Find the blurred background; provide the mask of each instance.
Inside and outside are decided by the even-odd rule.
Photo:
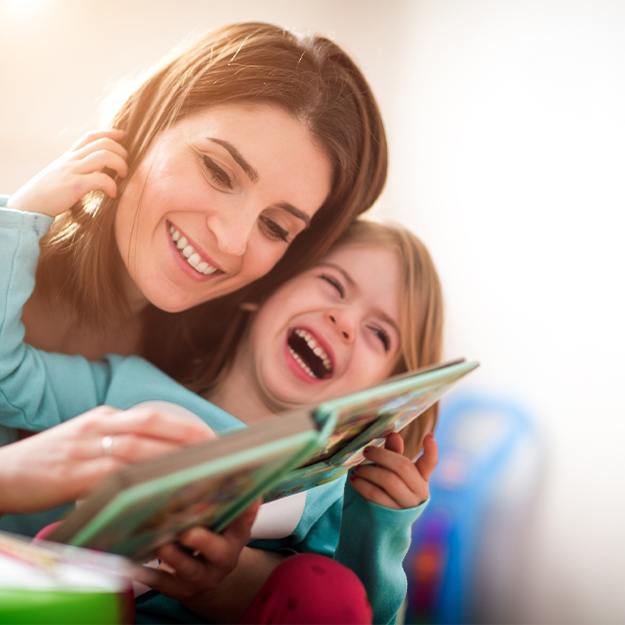
[[[112,105],[109,95],[155,62],[181,39],[232,21],[260,20],[331,36],[352,54],[367,76],[379,100],[389,136],[391,161],[388,184],[374,214],[403,222],[425,240],[441,270],[447,306],[446,355],[480,359],[482,367],[442,409],[451,425],[459,414],[470,415],[454,432],[440,432],[447,450],[439,471],[440,489],[464,483],[474,488],[470,500],[454,499],[456,522],[473,521],[463,535],[463,573],[457,581],[470,604],[454,619],[478,622],[519,623],[625,623],[625,500],[624,297],[625,43],[625,4],[619,1],[449,0],[299,0],[229,0],[0,0],[0,72],[2,95],[0,99],[0,193],[10,193],[69,146],[82,132],[99,125]],[[489,480],[474,481],[468,458],[486,457],[494,449],[500,455],[474,469]],[[497,437],[512,422],[516,430],[504,445]]]

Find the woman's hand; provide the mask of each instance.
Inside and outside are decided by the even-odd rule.
[[[63,155],[51,163],[10,197],[7,206],[11,208],[41,213],[54,217],[67,211],[86,193],[97,190],[102,191],[110,197],[115,197],[117,193],[117,185],[110,173],[114,172],[120,177],[126,177],[128,169],[126,164],[127,152],[119,142],[124,136],[124,131],[117,129],[110,129],[86,134]]]
[[[438,450],[436,442],[432,434],[427,434],[424,439],[422,455],[414,462],[402,454],[404,450],[404,441],[398,433],[392,433],[387,437],[385,448],[369,447],[364,450],[365,457],[375,464],[362,465],[351,471],[350,478],[353,488],[364,498],[377,504],[396,509],[416,507],[429,497],[429,480],[438,460]]]
[[[81,498],[103,477],[118,470],[125,465],[175,450],[185,445],[197,443],[215,438],[214,431],[199,419],[183,418],[147,408],[137,408],[124,411],[102,406],[53,428],[0,448],[0,512],[31,512]]]
[[[220,534],[215,533],[201,527],[195,527],[188,530],[179,537],[178,542],[185,550],[173,543],[162,546],[156,553],[161,562],[159,569],[145,567],[136,575],[139,581],[173,598],[189,603],[196,600],[200,603],[194,608],[199,609],[203,602],[203,594],[218,587],[222,582],[236,567],[243,549],[250,539],[251,530],[261,502],[257,501],[238,517]]]

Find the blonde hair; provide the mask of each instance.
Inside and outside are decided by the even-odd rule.
[[[419,238],[402,226],[380,223],[359,219],[337,240],[336,246],[351,244],[376,245],[395,250],[399,261],[402,276],[399,326],[401,335],[400,356],[394,375],[439,363],[442,356],[443,330],[443,297],[439,276],[430,254]],[[434,430],[438,415],[437,403],[401,432],[405,445],[405,456],[414,457],[421,448],[424,435]]]
[[[383,188],[387,170],[387,145],[382,120],[373,95],[361,72],[345,52],[333,42],[320,36],[299,36],[276,26],[260,23],[240,23],[213,31],[155,71],[128,99],[114,118],[114,126],[126,130],[125,146],[128,152],[129,180],[157,134],[193,112],[217,104],[251,101],[277,105],[306,124],[333,164],[333,182],[328,196],[307,230],[298,237],[266,280],[260,279],[253,287],[257,293],[298,272],[301,267],[322,256],[356,216],[371,206]],[[61,294],[85,322],[97,328],[122,317],[129,311],[122,282],[123,266],[113,233],[117,200],[100,197],[94,202],[79,202],[68,214],[57,220],[43,242],[38,276],[45,295]],[[241,298],[249,298],[245,291],[237,296],[222,298],[217,304],[199,306],[198,315],[169,315],[149,306],[144,319],[145,355],[179,379],[185,373],[181,363],[187,362],[197,344],[203,352],[228,349],[231,343],[222,344]],[[219,319],[214,328],[207,328],[206,318]],[[124,193],[125,181],[119,182],[118,197]],[[160,338],[165,332],[169,340],[162,344]],[[150,341],[157,329],[159,341]]]

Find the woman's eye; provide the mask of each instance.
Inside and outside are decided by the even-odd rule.
[[[214,161],[210,157],[203,155],[202,157],[206,168],[213,182],[217,185],[228,189],[232,189],[232,182],[230,176]]]
[[[327,274],[323,274],[319,277],[328,283],[333,286],[338,293],[341,298],[344,298],[345,294],[345,290],[343,286],[340,281],[333,277]]]
[[[377,339],[379,339],[383,346],[385,352],[388,352],[390,348],[390,339],[387,333],[383,330],[375,326],[371,326],[370,328],[372,332],[373,332]]]
[[[263,229],[265,233],[270,239],[275,240],[281,240],[285,242],[289,242],[289,232],[281,226],[275,221],[268,217],[261,215],[260,219]]]

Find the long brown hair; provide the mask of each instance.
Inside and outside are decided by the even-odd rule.
[[[307,230],[295,240],[270,275],[237,293],[200,306],[194,310],[170,315],[148,305],[145,314],[143,354],[181,380],[189,373],[186,366],[197,355],[226,353],[232,347],[238,302],[264,290],[291,275],[326,251],[355,217],[373,204],[383,188],[387,170],[387,143],[379,110],[365,78],[349,56],[333,42],[320,36],[299,36],[276,26],[260,23],[243,23],[225,27],[208,34],[186,50],[163,64],[130,96],[114,118],[113,125],[126,131],[124,144],[128,152],[129,180],[157,134],[187,115],[205,107],[230,102],[253,101],[277,105],[304,122],[333,163],[333,183],[329,194]],[[74,206],[70,212],[57,220],[43,242],[38,277],[45,295],[61,294],[84,322],[96,328],[106,326],[110,320],[121,320],[129,312],[122,283],[123,265],[113,234],[117,200],[93,195]],[[125,182],[119,182],[118,197],[123,193]]]

